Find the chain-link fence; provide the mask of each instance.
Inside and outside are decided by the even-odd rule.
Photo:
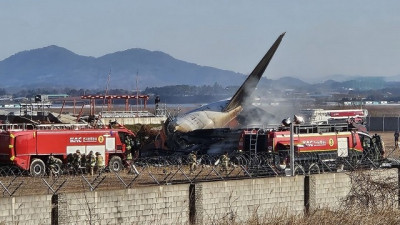
[[[132,163],[127,163],[125,169],[117,173],[111,172],[106,170],[100,171],[92,176],[88,171],[83,168],[78,171],[67,169],[58,174],[48,173],[44,176],[40,177],[31,177],[27,171],[23,171],[15,167],[0,167],[0,188],[3,197],[24,195],[41,194],[51,194],[86,191],[103,190],[109,190],[142,186],[190,183],[236,179],[243,179],[261,177],[288,176],[292,172],[289,168],[276,162],[270,154],[259,154],[250,156],[247,154],[240,153],[231,155],[228,163],[223,163],[219,156],[211,155],[202,155],[197,157],[196,163],[190,162],[187,156],[152,157],[142,158]],[[337,172],[352,171],[360,169],[373,169],[381,167],[385,161],[381,159],[375,159],[362,156],[354,158],[338,158],[334,160],[325,160],[319,157],[310,153],[307,157],[303,156],[295,159],[295,174],[302,175],[331,172]]]
[[[400,130],[400,115],[398,116],[390,116],[374,117],[370,117],[370,116],[366,118],[367,125],[367,129],[370,131],[380,131],[384,132]]]

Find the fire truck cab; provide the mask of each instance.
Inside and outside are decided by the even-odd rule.
[[[0,163],[3,165],[16,166],[23,170],[28,170],[34,176],[39,176],[45,174],[48,159],[51,154],[57,159],[57,169],[68,163],[68,161],[75,152],[79,150],[82,156],[87,155],[91,150],[94,153],[99,153],[103,156],[105,165],[112,171],[120,171],[123,167],[123,160],[126,160],[127,152],[125,144],[125,139],[129,136],[135,141],[135,135],[129,130],[125,128],[111,129],[95,129],[75,127],[65,127],[49,126],[45,129],[41,128],[26,127],[18,129],[5,129],[0,132]]]

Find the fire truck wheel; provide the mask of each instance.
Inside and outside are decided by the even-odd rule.
[[[55,164],[55,168],[53,170],[54,174],[59,175],[63,174],[62,173],[62,160],[57,158],[54,160],[56,161]]]
[[[121,158],[118,156],[113,156],[110,161],[109,163],[109,167],[110,171],[117,172],[121,171],[123,168],[123,166]]]
[[[45,173],[45,163],[40,159],[34,158],[31,163],[30,168],[30,174],[33,176],[43,176]]]

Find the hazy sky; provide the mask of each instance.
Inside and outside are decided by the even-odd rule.
[[[0,61],[20,51],[39,48],[54,44],[68,49],[81,55],[98,57],[108,53],[134,48],[162,51],[176,58],[201,65],[209,66],[248,74],[282,32],[287,32],[265,75],[269,78],[275,79],[284,76],[293,76],[309,81],[317,80],[324,76],[334,76],[338,74],[376,76],[395,76],[400,74],[400,0],[337,0],[333,1],[301,0],[286,1],[270,0],[259,0],[245,1],[227,0],[223,1],[211,0],[192,1],[184,0],[137,1],[133,0],[58,0],[0,0]]]

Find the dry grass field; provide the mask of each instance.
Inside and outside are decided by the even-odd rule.
[[[386,151],[385,154],[386,157],[395,158],[399,158],[400,156],[400,149],[395,149],[394,138],[394,133],[392,132],[378,132],[370,131],[369,133],[372,135],[376,133],[376,134],[380,135],[382,139],[384,142]]]
[[[307,215],[288,216],[285,212],[281,212],[275,213],[261,217],[255,216],[244,223],[240,223],[229,221],[219,221],[214,224],[232,225],[231,224],[237,225],[241,224],[252,225],[391,225],[400,224],[400,210],[389,208],[382,209],[376,208],[362,208],[350,207],[336,210],[326,209],[318,209],[311,212]]]

